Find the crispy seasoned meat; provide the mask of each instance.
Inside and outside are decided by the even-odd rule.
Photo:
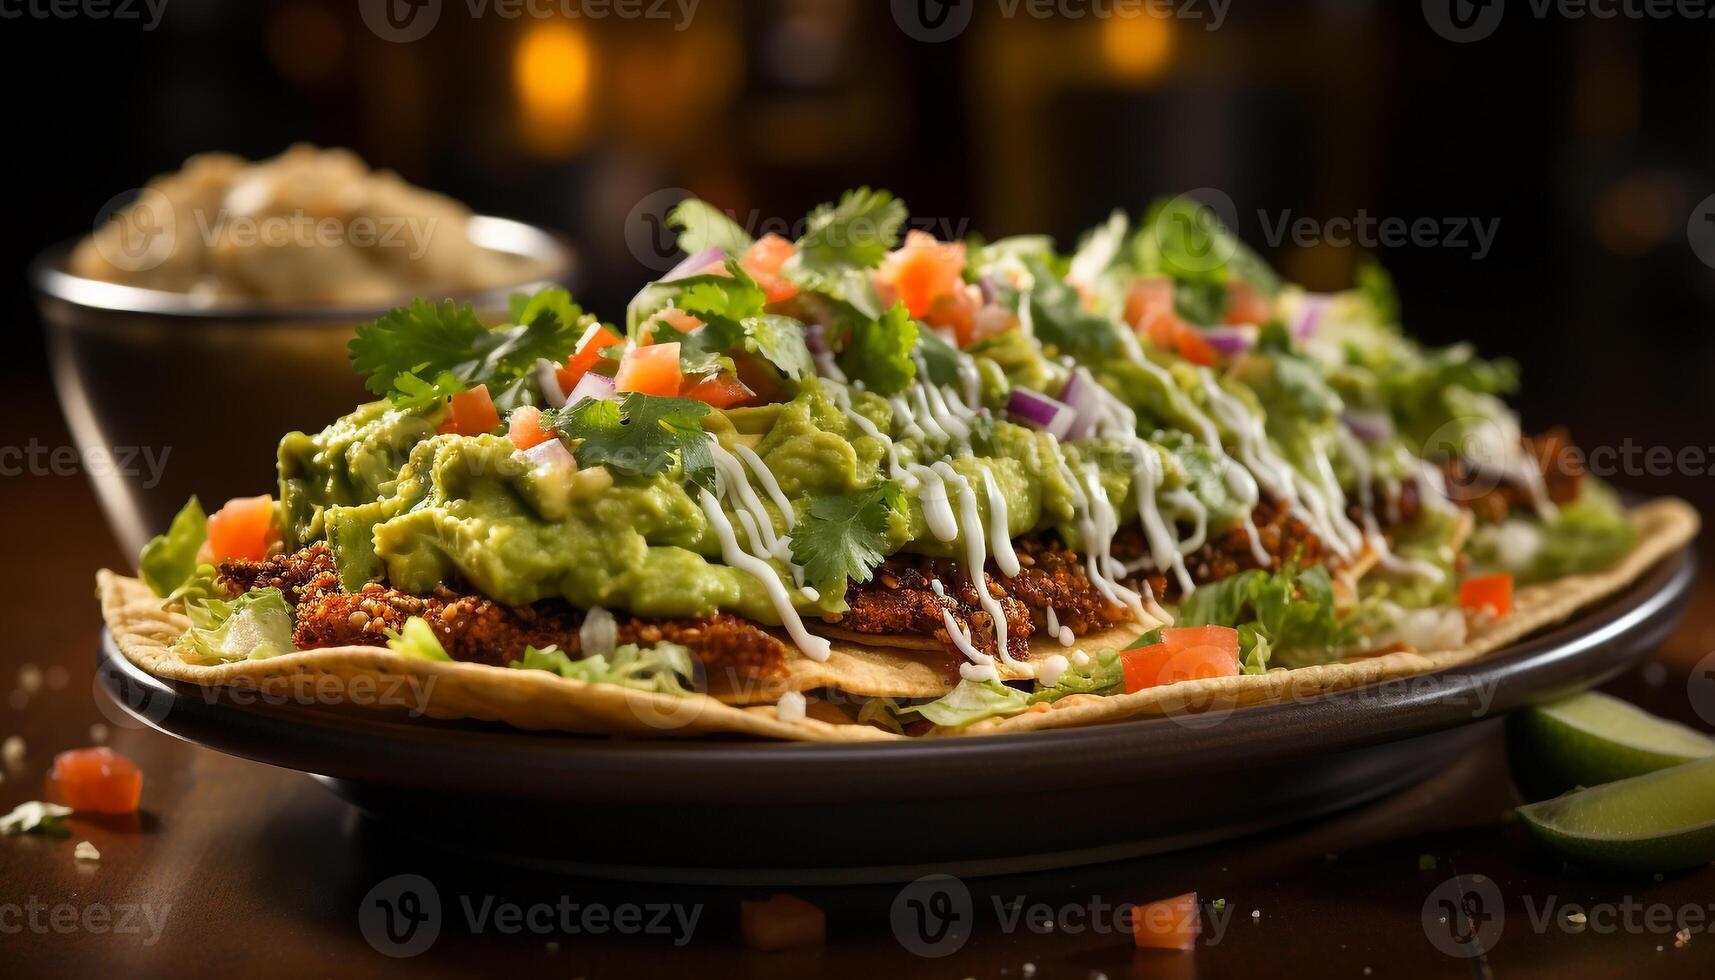
[[[959,653],[947,629],[944,613],[950,613],[955,622],[969,632],[971,645],[985,654],[996,655],[997,646],[988,611],[983,609],[973,584],[956,560],[898,553],[877,567],[869,582],[851,584],[845,594],[850,611],[828,622],[847,630],[874,635],[899,634],[927,635],[936,639],[950,652]],[[998,600],[1007,623],[1009,654],[1022,660],[1028,656],[1028,638],[1034,628],[1029,610],[1021,600],[1007,594],[1003,578],[991,571],[985,578],[990,596]],[[938,581],[943,592],[933,590]]]
[[[278,586],[295,606],[294,643],[301,648],[353,645],[385,645],[388,630],[398,631],[414,615],[426,620],[454,660],[503,665],[521,657],[525,647],[555,645],[575,658],[581,653],[578,631],[584,614],[564,602],[546,601],[515,608],[443,586],[430,596],[417,596],[373,582],[354,594],[340,590],[327,547],[320,542],[294,554],[256,562],[228,562],[221,566],[221,580],[238,592],[253,587]],[[790,651],[785,643],[752,622],[725,613],[677,620],[617,616],[618,643],[676,643],[687,647],[711,672],[719,670],[739,680],[780,676]]]
[[[1532,511],[1535,503],[1528,488],[1519,482],[1456,459],[1442,463],[1452,498],[1472,511],[1481,521],[1500,522],[1514,511]],[[1557,427],[1542,435],[1522,438],[1523,449],[1539,468],[1549,500],[1557,504],[1568,503],[1578,497],[1585,472],[1580,456],[1566,429]]]
[[[289,603],[296,605],[304,596],[338,589],[338,574],[331,551],[325,542],[317,542],[295,553],[275,556],[262,561],[230,560],[221,563],[218,570],[218,580],[236,594],[255,588],[275,587],[281,590]]]
[[[1081,636],[1109,628],[1130,618],[1130,611],[1125,607],[1112,604],[1095,588],[1078,556],[1057,539],[1049,536],[1035,536],[1018,542],[1016,549],[1021,566],[1018,576],[1002,580],[1006,590],[1042,619],[1051,607],[1059,624],[1070,628],[1074,635]]]
[[[1285,561],[1294,559],[1302,565],[1318,564],[1324,558],[1320,540],[1302,521],[1292,516],[1284,502],[1265,500],[1258,504],[1252,514],[1262,548],[1270,558],[1269,569],[1277,568]],[[1186,567],[1193,581],[1198,584],[1221,580],[1241,571],[1259,567],[1246,528],[1236,527],[1185,556]],[[1142,530],[1136,527],[1127,527],[1116,535],[1112,550],[1115,557],[1123,561],[1135,560],[1149,554]],[[1157,569],[1144,577],[1156,597],[1177,597],[1180,591],[1176,578]]]

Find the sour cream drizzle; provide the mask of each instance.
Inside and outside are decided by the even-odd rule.
[[[965,548],[966,570],[982,608],[989,616],[1000,660],[1013,668],[1023,666],[1008,650],[1008,625],[1001,603],[991,595],[987,587],[985,534],[975,494],[967,479],[945,461],[939,461],[931,467],[934,473],[958,491],[962,537]]]
[[[766,591],[784,627],[796,646],[807,656],[816,661],[826,661],[831,653],[831,644],[824,638],[809,633],[804,626],[779,575],[770,563],[745,551],[739,544],[732,524],[726,517],[717,498],[707,490],[699,488],[699,502],[721,545],[723,562],[747,572],[760,581]]]

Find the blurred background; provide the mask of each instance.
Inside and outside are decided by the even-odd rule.
[[[524,219],[563,234],[579,254],[578,298],[610,320],[654,273],[627,244],[628,215],[655,191],[683,187],[741,215],[791,219],[858,183],[891,188],[940,234],[1049,231],[1064,245],[1116,206],[1139,211],[1156,195],[1213,186],[1232,198],[1241,233],[1289,276],[1320,290],[1346,286],[1363,246],[1345,244],[1339,221],[1435,222],[1429,243],[1369,243],[1398,282],[1409,328],[1432,343],[1465,339],[1524,364],[1526,427],[1564,422],[1585,445],[1714,446],[1704,421],[1715,415],[1709,323],[1715,310],[1715,241],[1688,235],[1715,189],[1715,65],[1707,23],[1535,16],[1525,4],[1469,44],[1448,40],[1431,4],[1338,0],[1285,4],[1188,0],[1171,15],[1069,16],[1113,7],[1061,1],[1058,11],[1021,0],[755,0],[626,0],[562,5],[556,0],[390,0],[394,22],[429,28],[418,40],[394,41],[382,3],[356,0],[168,0],[156,13],[134,0],[135,19],[22,15],[0,26],[0,58],[12,124],[3,161],[15,219],[0,248],[11,286],[1,293],[16,345],[4,364],[8,409],[2,443],[64,442],[23,267],[43,246],[86,233],[111,197],[212,148],[265,158],[300,140],[343,147],[485,212]],[[1714,451],[1700,469],[1615,476],[1618,483],[1715,504]],[[1320,229],[1305,237],[1280,231],[1302,217]],[[78,480],[61,480],[54,493],[84,494]]]

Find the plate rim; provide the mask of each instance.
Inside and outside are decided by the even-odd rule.
[[[1520,706],[1603,682],[1630,666],[1644,651],[1620,649],[1643,634],[1672,627],[1689,601],[1698,561],[1690,544],[1664,558],[1625,589],[1570,619],[1465,665],[1286,702],[1245,707],[1202,729],[1173,718],[1152,717],[1055,730],[881,742],[823,743],[698,738],[642,740],[507,729],[495,723],[440,722],[290,706],[279,709],[230,704],[198,685],[155,678],[119,654],[105,628],[97,655],[98,681],[126,714],[165,734],[238,757],[337,779],[357,779],[409,788],[445,788],[456,770],[460,791],[626,804],[696,800],[778,805],[874,800],[878,786],[906,780],[917,799],[951,799],[983,794],[971,777],[1005,765],[1012,779],[990,780],[992,796],[1032,778],[1045,787],[1088,788],[1186,772],[1233,771],[1300,755],[1308,737],[1322,753],[1386,743],[1478,722]],[[1460,703],[1487,688],[1492,696],[1475,710]],[[1067,760],[1102,760],[1103,765],[1066,765]],[[574,784],[540,777],[576,774]],[[1601,655],[1610,646],[1621,653],[1604,661]],[[762,786],[747,777],[767,774]]]

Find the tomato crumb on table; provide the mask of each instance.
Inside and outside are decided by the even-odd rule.
[[[74,811],[113,814],[135,813],[139,806],[143,782],[142,772],[131,760],[105,746],[65,751],[56,755],[50,778],[59,798]]]
[[[1200,913],[1197,892],[1192,892],[1135,906],[1132,911],[1131,921],[1134,944],[1140,948],[1189,950],[1194,948],[1201,931]]]
[[[784,894],[775,894],[765,901],[741,901],[740,935],[747,947],[761,951],[771,951],[824,944],[826,937],[825,915],[821,909],[803,899]]]

